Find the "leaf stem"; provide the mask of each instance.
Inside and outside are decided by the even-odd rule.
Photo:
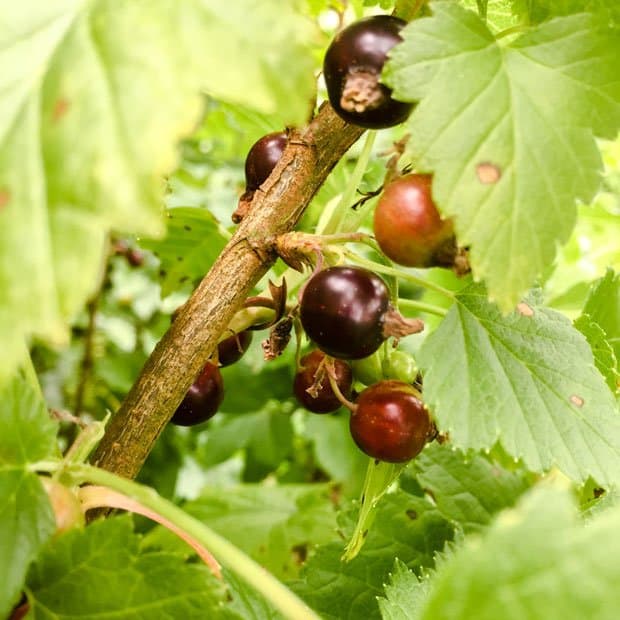
[[[447,310],[438,306],[420,301],[401,298],[397,301],[399,309],[404,308],[406,309],[417,310],[443,317],[447,315]]]
[[[361,256],[348,249],[344,249],[343,254],[348,258],[357,264],[379,273],[392,276],[406,280],[424,288],[437,292],[451,300],[454,300],[454,294],[450,291],[431,281],[426,280],[412,273],[381,264]]]
[[[348,184],[345,190],[333,211],[331,216],[325,225],[322,231],[317,231],[318,233],[327,235],[337,233],[343,231],[343,225],[347,212],[353,201],[354,196],[367,168],[370,157],[376,136],[376,131],[368,131],[362,151],[358,159]]]
[[[216,533],[204,524],[158,494],[152,489],[99,468],[88,465],[69,465],[64,471],[76,485],[90,483],[105,486],[139,502],[144,506],[156,512],[164,518],[195,539],[217,557],[220,562],[235,572],[269,601],[286,617],[292,620],[320,620],[318,616],[300,599],[271,574],[230,542]]]

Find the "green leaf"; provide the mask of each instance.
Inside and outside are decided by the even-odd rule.
[[[620,84],[617,79],[617,59],[620,55],[620,38],[587,13],[556,19],[532,29],[515,40],[496,40],[478,16],[451,2],[433,2],[433,17],[416,20],[403,31],[404,42],[393,50],[384,76],[398,99],[420,101],[407,124],[411,134],[408,146],[419,170],[434,171],[433,194],[442,213],[453,218],[460,246],[470,246],[470,261],[477,278],[487,281],[489,295],[508,311],[553,260],[557,244],[567,240],[576,221],[576,198],[588,203],[600,185],[601,157],[593,136],[614,137],[620,125]]]
[[[5,618],[20,596],[28,567],[41,547],[53,534],[55,527],[55,519],[45,491],[35,474],[16,470],[12,471],[0,470],[0,617]]]
[[[618,364],[614,350],[608,341],[605,333],[599,325],[592,320],[590,316],[586,314],[582,314],[574,323],[575,327],[585,336],[592,349],[596,366],[606,380],[608,386],[612,392],[616,391],[620,377],[618,373]]]
[[[437,330],[426,339],[417,359],[426,371],[424,378],[425,399],[441,430],[449,433],[452,445],[462,449],[490,449],[498,441],[512,457],[522,459],[530,471],[543,472],[556,465],[568,476],[577,481],[585,481],[590,475],[602,486],[620,481],[620,419],[613,396],[595,367],[591,349],[584,338],[564,316],[529,302],[521,304],[518,312],[504,316],[488,302],[483,287],[473,284],[457,296],[455,304]]]
[[[4,385],[0,391],[0,617],[5,617],[19,598],[28,567],[40,548],[53,533],[55,526],[54,516],[46,494],[36,475],[25,470],[28,464],[44,459],[57,456],[56,437],[57,424],[51,419],[36,389],[19,376],[15,376],[12,381]]]
[[[232,542],[277,576],[290,579],[295,576],[310,547],[335,539],[336,519],[334,508],[329,498],[330,488],[326,485],[281,485],[273,487],[261,485],[244,485],[225,489],[205,489],[198,499],[184,504],[183,509]],[[185,550],[184,543],[160,526],[147,537],[146,542],[149,546],[162,547],[166,549]]]
[[[228,587],[228,593],[230,600],[224,611],[223,617],[227,620],[229,619],[240,620],[283,620],[284,616],[277,610],[263,597],[257,592],[249,586],[233,572],[223,569],[224,579]]]
[[[0,388],[0,471],[12,468],[22,468],[30,463],[59,455],[56,441],[57,423],[50,417],[39,393],[22,378],[15,376],[11,381]]]
[[[385,596],[378,599],[379,606],[383,620],[418,620],[421,607],[429,592],[429,580],[421,580],[400,561],[396,561],[394,569],[390,576],[390,583],[385,586]]]
[[[84,617],[107,619],[126,618],[191,618],[202,619],[215,616],[221,605],[223,597],[223,586],[203,564],[187,564],[180,555],[168,553],[139,553],[139,537],[133,534],[130,518],[122,517],[99,521],[82,530],[74,530],[49,544],[30,570],[27,585],[32,617],[36,619],[66,619]]]
[[[479,531],[489,524],[496,513],[505,508],[512,506],[530,486],[521,472],[511,472],[479,455],[473,454],[467,455],[446,445],[430,444],[413,462],[419,483],[432,497],[440,513],[446,518],[459,524],[466,533]]]
[[[205,433],[205,440],[201,445],[196,457],[202,465],[209,467],[227,459],[239,450],[245,449],[248,457],[255,467],[256,480],[263,477],[276,468],[292,449],[293,429],[290,415],[292,407],[288,407],[271,400],[258,412],[234,416],[221,414],[217,425],[213,424]]]
[[[269,113],[282,108],[292,124],[304,121],[314,86],[311,57],[307,48],[313,25],[277,0],[241,0],[223,4],[214,0],[190,0],[180,5],[173,0],[141,0],[120,4],[107,0],[61,0],[42,7],[37,0],[1,5],[0,22],[12,26],[0,42],[0,286],[0,340],[3,344],[0,375],[6,377],[18,361],[24,336],[35,334],[57,342],[67,341],[66,324],[97,286],[107,229],[156,236],[164,232],[162,179],[177,163],[176,142],[194,128],[202,109],[201,88],[230,101],[250,101],[254,107]]]
[[[382,527],[370,529],[367,540],[359,555],[349,562],[342,562],[343,543],[332,543],[319,547],[302,571],[302,580],[292,583],[293,588],[325,619],[343,620],[372,619],[380,617],[376,598],[383,593],[383,587],[394,564],[394,559],[398,558],[409,568],[419,572],[423,567],[432,567],[435,555],[453,535],[452,527],[426,500],[401,492],[384,496],[378,508],[376,520]],[[349,534],[355,524],[356,510],[347,521],[345,534]]]
[[[343,484],[343,494],[348,495],[359,496],[363,482],[368,460],[367,456],[359,450],[352,440],[349,428],[349,416],[348,412],[343,415],[334,415],[324,416],[309,414],[305,417],[304,433],[313,443],[314,452],[317,463],[330,477],[334,481]]]
[[[616,359],[620,359],[620,274],[615,273],[610,268],[604,276],[592,287],[583,310],[584,314],[586,314],[604,330],[607,340],[614,349]]]
[[[429,620],[495,620],[499,618],[526,618],[530,620],[563,620],[567,618],[596,618],[600,620],[615,620],[620,602],[617,584],[620,577],[620,538],[616,535],[620,522],[620,509],[610,509],[589,521],[586,528],[580,521],[568,492],[551,488],[540,488],[524,497],[516,509],[502,513],[482,540],[472,540],[453,554],[432,579],[431,593],[419,617]]]
[[[620,8],[616,0],[512,0],[515,13],[519,14],[530,23],[538,23],[557,16],[569,15],[584,12],[589,12],[597,14],[607,21],[616,25],[620,25]]]
[[[162,297],[168,296],[186,282],[192,282],[203,277],[218,256],[230,236],[219,224],[212,214],[204,209],[193,207],[171,209],[167,211],[168,228],[166,237],[161,240],[140,240],[140,246],[152,250],[161,261]]]

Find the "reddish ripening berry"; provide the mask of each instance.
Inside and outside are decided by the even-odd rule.
[[[362,127],[376,129],[394,126],[404,121],[411,112],[412,104],[396,101],[391,96],[391,90],[380,82],[381,74],[385,62],[391,49],[401,41],[400,31],[407,23],[396,17],[385,15],[378,15],[359,20],[338,33],[326,52],[323,68],[330,103],[339,116],[348,122]]]
[[[222,376],[218,367],[211,362],[207,362],[178,407],[170,422],[180,426],[193,426],[210,419],[217,411],[224,397],[224,388]]]
[[[359,359],[367,356],[376,351],[385,339],[383,330],[385,313],[390,309],[388,288],[382,279],[370,271],[359,267],[337,266],[319,272],[309,280],[304,290],[300,306],[300,317],[303,328],[308,336],[321,350],[330,355],[342,359]]]
[[[425,174],[408,174],[393,181],[386,187],[377,204],[374,216],[374,234],[378,243],[385,255],[398,264],[412,267],[453,266],[456,249],[452,221],[442,219],[432,199],[432,176]]]
[[[431,433],[432,427],[430,417],[423,403],[418,397],[418,392],[410,385],[401,381],[385,380],[370,386],[361,393],[357,401],[357,406],[350,419],[350,431],[355,442],[362,451],[373,458],[389,462],[405,462],[415,457],[423,448]]]
[[[309,411],[320,414],[333,412],[340,408],[342,404],[332,389],[327,372],[324,367],[320,371],[319,368],[326,356],[323,352],[316,350],[301,358],[301,369],[296,373],[294,381],[294,393],[298,401]],[[351,369],[347,363],[336,358],[333,362],[336,383],[343,396],[348,399],[351,395],[352,377]],[[309,388],[313,394],[308,392]]]
[[[262,184],[270,175],[284,152],[287,142],[287,136],[286,132],[274,132],[266,135],[259,139],[251,148],[246,158],[245,167],[246,192],[256,191]]]
[[[219,365],[222,367],[228,366],[238,361],[245,353],[251,344],[253,336],[251,331],[245,330],[225,339],[219,342],[217,349]]]

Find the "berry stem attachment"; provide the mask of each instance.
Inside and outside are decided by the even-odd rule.
[[[287,618],[294,620],[319,620],[319,618],[305,603],[261,566],[227,540],[171,502],[162,497],[150,488],[126,479],[99,468],[88,465],[70,465],[64,469],[63,474],[71,480],[72,484],[79,485],[88,483],[104,486],[140,503],[143,507],[158,514],[212,553],[223,565],[228,567],[259,592]]]
[[[337,399],[348,409],[353,413],[357,409],[357,405],[346,398],[342,393],[339,386],[335,375],[335,371],[333,367],[333,362],[326,362],[325,370],[332,390]]]
[[[354,200],[355,194],[366,171],[376,136],[376,131],[368,131],[363,147],[348,184],[345,190],[333,211],[329,219],[318,233],[327,235],[336,233],[346,231],[344,224],[347,213]],[[353,230],[357,229],[358,223],[356,222]]]
[[[412,273],[391,267],[365,258],[347,249],[343,249],[344,256],[359,265],[373,271],[403,279],[419,286],[436,292],[454,301],[454,294],[450,291],[433,282],[420,277]]]

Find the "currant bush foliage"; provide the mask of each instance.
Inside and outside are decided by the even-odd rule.
[[[557,243],[566,241],[576,222],[575,199],[589,202],[598,188],[602,162],[594,138],[614,138],[620,125],[620,88],[615,76],[616,59],[620,53],[620,39],[590,14],[572,15],[548,21],[515,38],[496,39],[479,16],[453,2],[432,3],[433,16],[415,21],[403,33],[406,42],[393,51],[387,79],[396,96],[406,100],[421,100],[408,123],[411,154],[420,169],[435,173],[434,194],[441,211],[454,219],[459,243],[471,247],[470,257],[475,274],[487,283],[489,296],[508,311],[554,258]]]
[[[397,292],[404,305],[429,304],[439,316],[425,315],[426,332],[399,345],[421,371],[423,397],[440,434],[410,465],[370,464],[350,438],[348,414],[315,416],[299,409],[291,394],[296,355],[291,346],[275,362],[264,363],[259,337],[241,361],[222,371],[227,390],[220,412],[202,429],[165,429],[140,478],[241,548],[327,618],[425,619],[618,617],[618,536],[620,300],[620,84],[618,77],[620,11],[615,0],[454,0],[425,3],[393,51],[384,78],[398,98],[417,104],[407,124],[379,134],[365,171],[353,171],[364,152],[356,146],[339,163],[301,220],[300,229],[313,232],[327,221],[343,195],[376,191],[385,180],[385,153],[409,131],[402,164],[433,175],[434,198],[441,212],[454,219],[459,245],[469,247],[473,279],[435,270],[414,273],[436,288],[426,292],[402,278]],[[279,619],[282,614],[232,570],[217,580],[169,530],[118,516],[64,534],[55,533],[53,509],[36,474],[54,471],[72,431],[52,421],[46,409],[73,410],[82,374],[88,322],[83,303],[96,291],[101,294],[83,409],[101,419],[122,400],[176,308],[213,263],[231,235],[229,218],[242,187],[244,156],[259,136],[306,123],[322,58],[334,31],[334,12],[347,4],[344,21],[391,9],[410,19],[414,4],[406,0],[294,1],[141,0],[120,5],[109,0],[42,2],[26,0],[0,8],[0,609],[3,618],[25,595],[32,617]],[[138,270],[116,255],[102,269],[110,233],[136,236],[146,263]],[[369,226],[375,200],[369,195],[353,210],[344,204],[343,230]],[[291,284],[291,305],[304,278],[279,263],[267,276]],[[46,403],[31,373],[24,340],[32,346]],[[361,542],[356,557],[344,562],[351,541]],[[395,276],[385,276],[396,304]]]

